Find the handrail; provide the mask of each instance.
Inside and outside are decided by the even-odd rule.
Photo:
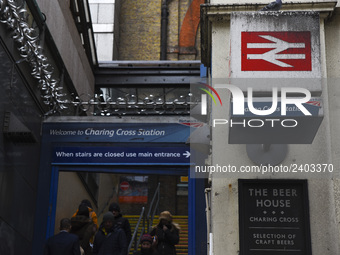
[[[146,229],[145,224],[145,218],[147,221],[147,231],[148,233],[151,229],[155,213],[157,212],[160,199],[160,183],[158,183],[158,185],[151,202],[149,206],[149,208],[147,216],[145,216],[145,208],[143,207],[138,221],[135,228],[134,232],[129,245],[128,248],[128,254],[129,254],[134,242],[134,250],[136,251],[139,246],[142,235],[144,234]],[[139,238],[137,238],[138,231],[142,218],[143,220],[143,225]]]
[[[153,223],[154,216],[158,208],[159,203],[160,199],[160,183],[158,183],[158,185],[153,197],[153,198],[149,206],[149,210],[147,215],[148,225],[148,231],[150,231]],[[156,204],[153,209],[153,206],[156,198],[157,197]],[[151,213],[152,210],[152,215]]]
[[[142,209],[139,219],[137,223],[132,237],[130,243],[128,247],[128,251],[127,254],[129,254],[131,248],[133,243],[134,242],[137,235],[137,234],[141,220],[145,218],[145,207],[142,207]],[[139,245],[140,237],[139,239],[136,243],[135,241],[135,250]],[[143,226],[142,230],[142,234],[144,232],[145,228],[145,226]]]

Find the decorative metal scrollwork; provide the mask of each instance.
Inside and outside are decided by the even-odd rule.
[[[73,101],[68,103],[76,108],[77,112],[76,115],[80,115],[82,111],[85,112],[90,112],[94,115],[105,116],[114,116],[137,115],[186,115],[190,114],[190,109],[198,102],[190,92],[185,96],[179,96],[178,98],[171,101],[165,101],[163,96],[156,96],[150,95],[139,99],[134,95],[127,94],[123,97],[114,98],[106,96],[104,101],[102,94],[95,94],[94,96],[86,95],[75,96]]]
[[[0,22],[6,24],[13,32],[12,38],[19,44],[18,48],[20,56],[30,64],[31,68],[31,75],[38,80],[39,87],[43,101],[51,109],[44,115],[51,115],[67,108],[65,104],[69,102],[63,98],[67,95],[62,92],[63,88],[60,84],[59,80],[53,78],[54,67],[49,62],[48,58],[43,53],[43,49],[39,44],[39,29],[31,28],[26,21],[27,15],[27,10],[21,6],[17,6],[15,0],[0,0]]]

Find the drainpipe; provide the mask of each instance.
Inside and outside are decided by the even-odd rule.
[[[167,37],[168,19],[168,11],[167,0],[162,0],[161,13],[161,51],[160,60],[167,60]]]
[[[211,188],[206,188],[205,191],[206,211],[207,230],[208,235],[207,238],[207,254],[209,255],[213,255],[213,234],[211,230]]]

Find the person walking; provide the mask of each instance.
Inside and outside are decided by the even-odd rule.
[[[93,222],[97,227],[98,230],[98,221],[97,216],[94,210],[93,210],[91,202],[87,199],[83,199],[80,203],[77,210],[72,216],[73,217],[75,217],[77,215],[79,208],[82,204],[86,206],[87,206],[89,213],[89,217],[91,218]]]
[[[178,224],[173,222],[172,216],[170,212],[168,211],[164,211],[160,213],[158,225],[154,227],[150,233],[151,236],[155,236],[156,240],[156,244],[155,245],[159,255],[176,255],[176,249],[175,245],[179,243],[179,236],[180,228]]]
[[[152,237],[150,234],[143,234],[141,238],[141,247],[140,251],[135,251],[133,255],[158,255],[158,253],[154,248],[153,243],[156,242]]]
[[[93,246],[93,255],[126,255],[128,246],[125,234],[123,230],[114,224],[115,218],[112,212],[107,212],[103,217],[103,221],[99,228],[98,232],[96,233]]]
[[[109,211],[112,212],[115,217],[115,225],[117,225],[121,228],[122,228],[126,236],[127,242],[129,246],[132,237],[131,233],[131,229],[130,224],[128,219],[123,217],[123,216],[121,213],[119,204],[115,203],[111,203],[109,207]]]
[[[92,255],[92,248],[90,245],[90,241],[93,236],[94,238],[94,235],[97,229],[96,225],[94,224],[92,220],[89,216],[89,212],[88,208],[85,204],[81,204],[78,209],[78,211],[77,215],[71,218],[71,223],[72,227],[70,233],[76,234],[79,238],[80,245],[84,251],[84,255]]]
[[[44,255],[79,255],[81,254],[80,249],[80,245],[78,236],[73,234],[69,233],[71,229],[71,220],[67,218],[63,218],[60,222],[60,232],[57,234],[49,238],[46,242],[46,244],[44,250]]]

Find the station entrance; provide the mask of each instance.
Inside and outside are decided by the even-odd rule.
[[[34,242],[42,244],[48,237],[56,233],[60,219],[66,217],[72,217],[82,199],[89,199],[92,203],[98,216],[98,223],[101,223],[102,215],[107,212],[110,203],[117,202],[120,206],[124,216],[130,217],[132,224],[144,206],[147,214],[156,192],[159,192],[153,225],[157,225],[157,216],[164,210],[170,211],[174,217],[174,221],[181,221],[185,217],[187,225],[183,227],[181,239],[186,243],[181,243],[179,249],[187,246],[178,254],[204,254],[206,245],[206,235],[205,213],[204,192],[205,180],[190,178],[190,164],[191,151],[187,141],[192,130],[188,123],[168,121],[140,122],[131,122],[127,121],[103,122],[96,118],[77,118],[76,122],[65,117],[53,118],[43,124],[43,142],[42,146],[38,196],[39,202],[36,216],[40,219],[35,226]],[[35,254],[42,254],[37,249]],[[199,225],[199,232],[195,230]]]
[[[54,234],[58,233],[59,223],[62,218],[69,217],[75,213],[79,204],[83,199],[87,199],[91,201],[98,217],[98,224],[101,224],[103,215],[107,212],[110,204],[114,202],[119,204],[120,210],[123,216],[128,219],[131,227],[131,233],[134,238],[131,243],[130,255],[136,249],[138,249],[138,241],[142,232],[149,232],[149,228],[158,224],[158,216],[161,211],[170,211],[173,216],[173,221],[179,225],[181,229],[180,234],[180,241],[176,248],[178,254],[188,254],[188,179],[186,175],[186,169],[180,170],[175,172],[160,174],[160,172],[152,168],[148,171],[144,171],[139,169],[138,173],[130,173],[126,168],[124,172],[115,172],[120,169],[106,169],[110,172],[102,172],[101,168],[95,168],[89,172],[78,171],[73,173],[72,168],[67,168],[67,170],[59,171],[58,182],[55,201],[55,223],[51,218],[51,225],[54,225]],[[155,171],[159,173],[151,173]]]

